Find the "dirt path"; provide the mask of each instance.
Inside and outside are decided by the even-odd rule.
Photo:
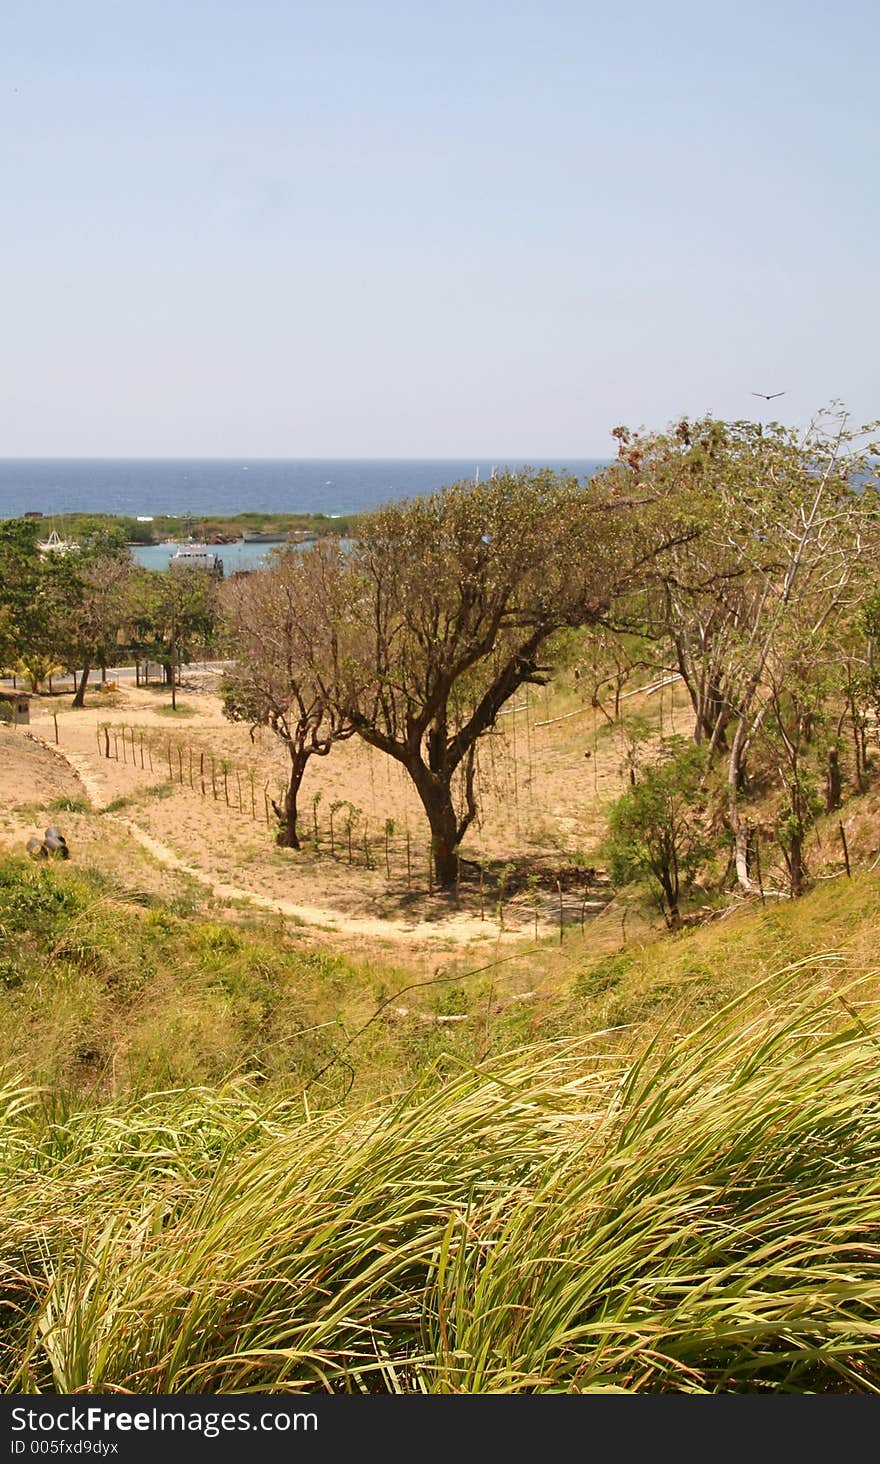
[[[381,918],[350,916],[329,908],[269,897],[251,889],[215,879],[204,870],[189,864],[165,843],[142,829],[134,820],[115,813],[105,813],[103,817],[123,828],[158,862],[195,880],[221,900],[241,900],[308,925],[318,926],[339,934],[406,942],[439,941],[467,944],[489,940],[509,943],[518,938],[517,932],[504,932],[493,919],[482,921],[467,914],[454,914],[435,921],[404,922]],[[66,763],[77,776],[96,811],[100,812],[108,802],[106,785],[84,754],[75,750],[59,748],[32,729],[29,735]]]

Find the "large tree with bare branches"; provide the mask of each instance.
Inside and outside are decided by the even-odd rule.
[[[278,554],[269,569],[229,581],[223,588],[223,621],[238,660],[223,680],[224,712],[230,719],[249,723],[252,733],[260,726],[269,728],[289,752],[290,764],[283,800],[272,803],[278,820],[278,844],[297,850],[300,846],[297,828],[299,791],[310,757],[327,755],[336,742],[351,736],[355,729],[343,706],[338,684],[336,648],[351,610],[344,564],[335,540],[328,540],[305,552],[289,551]]]
[[[618,598],[651,576],[665,545],[694,531],[678,512],[643,495],[629,468],[622,467],[587,484],[547,471],[505,474],[483,484],[457,483],[431,496],[394,505],[368,517],[351,557],[341,569],[350,586],[347,626],[334,645],[334,678],[346,717],[366,742],[400,762],[412,780],[429,822],[437,881],[447,887],[457,878],[460,843],[477,813],[475,775],[477,746],[511,696],[524,684],[543,684],[551,672],[553,636],[562,629],[599,622]]]

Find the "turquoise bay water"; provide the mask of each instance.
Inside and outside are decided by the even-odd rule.
[[[250,544],[239,541],[232,544],[208,545],[208,552],[217,555],[222,561],[225,575],[238,570],[250,570],[258,567],[266,562],[268,551],[280,546],[269,544]],[[170,559],[176,551],[176,544],[161,544],[148,546],[132,546],[132,554],[137,563],[149,569],[160,570],[167,568]]]

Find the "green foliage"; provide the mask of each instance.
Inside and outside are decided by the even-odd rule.
[[[706,796],[702,785],[707,763],[704,750],[677,737],[664,740],[662,760],[643,769],[639,781],[611,805],[608,816],[607,850],[612,880],[620,885],[647,878],[659,894],[662,908],[671,924],[679,924],[679,895],[689,888],[701,864],[707,859],[713,847],[705,832]]]

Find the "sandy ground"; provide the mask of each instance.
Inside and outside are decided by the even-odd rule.
[[[209,676],[192,678],[179,695],[182,715],[167,715],[168,692],[127,687],[107,696],[91,694],[83,711],[72,711],[69,696],[34,699],[29,730],[0,731],[0,835],[14,845],[58,820],[93,863],[110,862],[141,887],[165,894],[194,879],[224,902],[244,902],[332,935],[413,948],[508,943],[534,933],[536,909],[541,936],[558,929],[562,883],[562,919],[567,926],[592,918],[604,908],[610,891],[600,872],[589,874],[604,827],[603,808],[626,785],[626,746],[619,732],[603,730],[592,711],[547,690],[523,696],[480,750],[478,785],[481,816],[464,841],[465,873],[457,893],[429,891],[427,824],[409,781],[398,765],[355,740],[338,745],[329,758],[313,759],[301,789],[301,832],[307,846],[299,853],[278,849],[266,821],[266,796],[279,796],[287,755],[271,735],[227,722]],[[658,729],[686,731],[687,715],[671,691],[630,705],[649,712]],[[39,808],[63,797],[88,798],[94,816],[55,813],[41,825]],[[497,878],[507,861],[509,889],[499,918]]]

